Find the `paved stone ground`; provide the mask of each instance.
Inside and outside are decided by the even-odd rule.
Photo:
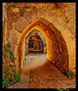
[[[39,66],[40,65],[35,65],[38,64],[42,64],[41,63],[39,60],[41,58],[42,59],[45,59],[45,57],[40,58],[42,57],[41,56],[41,54],[37,55],[39,54],[35,54],[37,56],[34,57],[34,54],[30,54],[31,55],[33,55],[29,57],[31,58],[32,56],[32,60],[31,62],[33,66],[31,66],[31,64],[27,67],[25,67],[26,63],[24,66],[24,70],[23,68],[22,73],[21,81],[15,84],[8,87],[9,88],[75,88],[76,86],[76,82],[75,84],[76,80],[74,79],[68,79],[57,69],[59,68],[56,68],[53,64],[48,61],[44,62],[46,61],[42,62],[43,64]],[[38,63],[37,63],[37,59],[36,61],[37,57],[38,59],[39,62]],[[33,60],[33,57],[34,59],[36,60]],[[30,67],[30,69],[26,69],[29,68]],[[34,63],[35,61],[36,63]]]
[[[16,83],[17,84],[14,84],[7,87],[9,88],[28,88],[29,80],[29,71],[25,70],[24,69],[21,77],[21,81]]]
[[[27,69],[34,68],[35,67],[39,67],[37,66],[41,65],[45,63],[47,54],[46,53],[42,54],[44,53],[29,53],[26,57],[26,61],[24,61],[24,68]]]
[[[28,87],[31,88],[75,88],[76,84],[75,83],[75,79],[68,79],[57,69],[59,68],[57,68],[52,64],[50,62],[46,62],[44,65],[37,68],[33,69],[30,70],[30,79]]]

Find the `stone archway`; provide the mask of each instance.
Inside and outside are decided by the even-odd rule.
[[[46,20],[42,18],[40,18],[32,22],[29,26],[25,28],[19,40],[19,42],[17,46],[16,52],[17,58],[17,69],[22,69],[23,67],[24,52],[24,41],[26,37],[32,30],[36,29],[40,31],[44,36],[46,40],[47,44],[47,60],[53,63],[63,72],[66,71],[64,72],[68,72],[69,70],[68,65],[69,67],[68,52],[67,47],[65,42],[61,34],[51,23]]]
[[[47,46],[46,41],[42,33],[39,31],[35,29],[31,31],[25,39],[25,45],[27,46],[24,47],[26,51],[24,52],[27,53],[28,53],[28,43],[29,39],[31,36],[31,34],[36,33],[39,37],[40,35],[41,40],[42,38],[43,46],[43,53],[46,53],[47,51]]]

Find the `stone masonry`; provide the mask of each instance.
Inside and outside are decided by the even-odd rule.
[[[3,3],[3,10],[4,12],[3,17],[4,15],[3,23],[3,25],[4,23],[3,28],[4,26],[3,31],[4,32],[3,35],[6,42],[6,37],[13,46],[12,50],[13,50],[16,56],[16,49],[19,43],[19,41],[21,37],[21,36],[24,32],[24,29],[28,27],[33,22],[40,18],[43,18],[43,20],[42,22],[46,21],[45,22],[47,23],[45,24],[49,26],[49,28],[53,27],[48,23],[49,21],[58,31],[60,35],[61,34],[66,44],[67,50],[68,55],[67,53],[66,56],[67,54],[68,58],[68,63],[64,61],[66,64],[68,64],[68,68],[70,70],[72,69],[74,72],[76,68],[76,4],[74,3],[56,3],[58,4],[52,3],[23,3],[22,5],[18,3],[17,2],[17,7],[12,7],[8,8],[9,3]],[[53,44],[57,46],[52,47],[55,49],[57,49],[56,51],[56,53],[58,49],[59,48],[60,52],[64,50],[62,45],[64,45],[64,42],[62,42],[58,45],[60,46],[58,47],[57,44],[57,42],[53,42],[55,43]],[[64,60],[61,60],[60,61],[58,64],[56,60],[54,62],[57,66],[59,65],[61,67],[65,68],[66,66],[66,65],[62,66],[61,66],[62,64],[60,63]],[[59,36],[58,35],[58,33],[55,33],[56,35],[52,35],[58,37],[57,39],[58,42],[60,38],[60,41],[62,41],[61,37]],[[25,11],[23,15],[20,15],[20,11],[21,7]],[[56,56],[59,54],[55,55],[55,56],[60,58],[60,56]],[[53,36],[53,41],[55,41],[54,37]],[[64,54],[62,55],[63,57],[66,57],[64,56],[65,54]],[[47,34],[49,33],[47,32],[46,32]],[[46,22],[47,20],[48,22]],[[49,56],[51,56],[50,54]]]

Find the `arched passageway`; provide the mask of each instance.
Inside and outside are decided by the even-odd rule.
[[[43,52],[43,43],[40,37],[41,36],[39,36],[35,33],[33,34],[32,34],[29,40],[28,44],[28,48],[29,52]]]
[[[26,54],[29,53],[29,51],[32,51],[33,52],[34,51],[34,52],[37,51],[38,52],[39,51],[40,52],[46,53],[47,52],[47,44],[46,41],[43,35],[40,31],[35,29],[33,30],[28,34],[28,36],[25,38],[25,42],[24,43],[26,44],[24,45],[24,53],[26,53]],[[34,49],[35,47],[39,47],[37,49]],[[31,38],[33,37],[34,34],[34,39]],[[35,43],[37,43],[35,44]],[[37,49],[39,49],[37,50]],[[37,41],[38,40],[38,41]]]
[[[23,69],[30,69],[38,67],[46,62],[47,50],[47,48],[46,41],[42,33],[37,30],[32,30],[34,31],[31,31],[25,39],[24,46],[24,56]]]
[[[42,18],[40,18],[32,22],[29,26],[25,28],[19,40],[19,42],[16,50],[17,54],[17,69],[22,69],[23,67],[24,52],[24,41],[26,37],[27,35],[28,37],[28,35],[32,30],[36,29],[40,31],[44,36],[46,40],[47,44],[47,60],[53,63],[54,64],[63,72],[66,71],[64,72],[68,72],[69,69],[68,68],[69,63],[68,60],[68,52],[66,44],[61,34],[51,23],[46,20]]]

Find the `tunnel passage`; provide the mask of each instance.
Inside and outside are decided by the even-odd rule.
[[[61,34],[51,23],[46,20],[42,18],[40,18],[32,22],[29,26],[25,28],[19,40],[19,42],[16,50],[17,56],[17,69],[22,69],[23,67],[24,52],[24,41],[26,37],[27,35],[28,37],[28,35],[32,30],[36,29],[40,31],[44,36],[46,40],[47,44],[47,60],[51,62],[55,65],[63,72],[65,72],[63,71],[67,72],[69,71],[68,66],[69,65],[68,58],[68,52],[66,44]]]
[[[43,50],[43,43],[40,37],[41,36],[39,36],[35,33],[33,33],[30,38],[28,44],[28,48],[29,52],[42,52]]]
[[[25,43],[24,47],[25,45],[24,49],[24,53],[28,54],[30,52],[39,52],[46,53],[47,51],[47,44],[45,39],[42,33],[39,31],[35,29],[31,31],[25,39]],[[35,49],[35,47],[36,47],[36,48]]]

